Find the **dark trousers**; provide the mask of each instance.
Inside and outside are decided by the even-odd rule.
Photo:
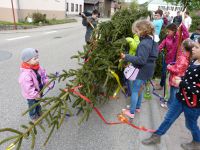
[[[28,107],[30,108],[34,105],[37,104],[38,104],[36,107],[35,107],[29,111],[29,114],[30,118],[34,120],[35,119],[36,119],[41,116],[41,105],[37,103],[39,102],[37,101],[39,100],[31,99],[27,99],[28,103]]]
[[[162,66],[162,71],[160,85],[162,87],[164,87],[166,82],[166,75],[167,69],[167,65],[165,61],[163,61]]]

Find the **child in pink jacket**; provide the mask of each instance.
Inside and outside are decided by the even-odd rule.
[[[175,64],[166,66],[168,71],[169,71],[170,75],[169,79],[170,91],[170,96],[168,100],[168,108],[172,102],[172,101],[175,97],[177,92],[178,92],[179,87],[174,81],[176,77],[181,77],[185,75],[185,72],[189,65],[192,52],[192,49],[194,45],[194,43],[191,39],[187,38],[189,39],[184,40],[182,44],[182,48],[179,53],[179,55],[175,63]]]
[[[38,52],[36,49],[32,48],[27,48],[22,51],[21,58],[23,62],[22,63],[20,69],[19,83],[21,87],[22,94],[25,99],[27,99],[28,104],[29,108],[38,103],[38,98],[41,98],[41,94],[40,92],[44,86],[45,85],[48,83],[48,79],[45,70],[40,67],[39,63]],[[30,118],[34,121],[38,119],[41,115],[41,105],[39,104],[31,110],[30,109],[29,114]]]
[[[177,28],[176,24],[172,23],[173,24],[170,24],[166,27],[167,31],[167,35],[165,39],[163,40],[159,46],[159,50],[160,52],[164,49],[162,48],[166,48],[166,54],[164,63],[162,67],[162,74],[160,84],[156,89],[158,90],[162,90],[165,84],[166,78],[167,65],[175,62],[176,61],[176,57],[179,41],[180,34],[177,30]],[[184,40],[189,37],[189,33],[184,24],[180,24],[179,28],[181,29],[182,39],[183,40]]]

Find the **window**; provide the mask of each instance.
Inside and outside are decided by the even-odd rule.
[[[78,4],[76,4],[76,12],[78,12]]]
[[[74,3],[71,3],[71,12],[74,12]]]
[[[79,12],[82,12],[82,5],[79,5]]]
[[[69,9],[69,3],[66,3],[66,10],[68,13]]]

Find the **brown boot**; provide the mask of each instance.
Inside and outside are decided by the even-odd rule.
[[[191,141],[193,142],[182,144],[181,143],[181,147],[185,150],[200,150],[200,142],[199,142]]]
[[[149,138],[142,141],[142,144],[147,145],[159,144],[160,142],[161,136],[156,134],[151,134],[153,135]]]

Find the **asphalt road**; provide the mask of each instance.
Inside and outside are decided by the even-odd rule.
[[[71,23],[62,25],[50,26],[30,30],[10,31],[0,32],[0,111],[0,128],[10,127],[19,129],[20,124],[26,124],[29,120],[28,116],[21,117],[21,113],[27,109],[26,99],[25,101],[21,95],[18,83],[19,67],[21,62],[20,57],[21,50],[28,47],[32,47],[39,50],[40,63],[50,74],[63,69],[76,68],[78,67],[76,60],[71,60],[70,57],[83,49],[85,28],[81,25],[80,18],[79,21],[75,23]],[[145,147],[141,143],[142,139],[149,136],[151,134],[136,130],[129,126],[125,125],[117,125],[109,126],[104,124],[97,116],[93,111],[88,121],[78,126],[78,117],[74,116],[70,118],[66,118],[61,128],[56,132],[53,135],[46,147],[42,147],[42,143],[45,141],[47,134],[40,132],[37,136],[36,145],[35,149],[38,150],[44,149],[45,150],[120,150],[181,150],[180,143],[188,141],[191,137],[186,129],[185,130],[183,117],[181,117],[167,135],[163,138],[162,143],[156,146]],[[142,105],[142,111],[140,114],[136,114],[136,117],[133,122],[138,125],[142,125],[151,128],[156,128],[159,124],[166,110],[160,108],[159,104],[155,96],[152,101],[144,101]],[[116,116],[126,104],[130,101],[124,97],[121,93],[119,100],[112,100],[102,107],[100,109],[107,119],[111,121],[118,121]],[[24,141],[22,147],[23,150],[30,150],[30,141]],[[55,96],[58,92],[58,87],[49,94]],[[6,133],[0,134],[0,139],[1,139],[9,135]],[[6,145],[0,146],[0,150],[4,150]]]

